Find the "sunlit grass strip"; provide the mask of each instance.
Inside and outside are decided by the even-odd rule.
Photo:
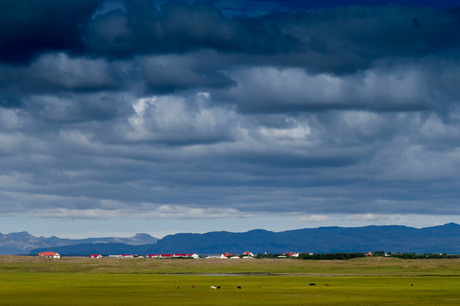
[[[296,305],[302,304],[317,305],[337,304],[354,305],[399,304],[423,305],[432,304],[458,304],[460,300],[458,289],[460,285],[460,279],[453,277],[371,277],[360,276],[350,277],[260,276],[211,276],[189,275],[106,274],[66,273],[16,273],[0,276],[0,303],[17,305],[32,304],[64,305],[79,304],[107,304],[204,305]],[[220,289],[211,289],[211,286],[220,286]],[[313,282],[316,286],[309,286]]]

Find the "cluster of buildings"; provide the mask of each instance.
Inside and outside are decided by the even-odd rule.
[[[175,254],[149,254],[145,256],[141,256],[133,254],[125,254],[109,255],[109,257],[116,258],[168,258],[199,258],[199,255],[194,253],[189,254],[183,253],[177,253]],[[91,257],[89,258],[100,258],[103,256],[99,254],[93,254],[89,256]]]
[[[172,254],[149,254],[145,256],[141,256],[134,254],[124,254],[110,255],[107,257],[116,258],[199,258],[199,254],[193,253],[188,254],[186,253],[176,253]],[[232,253],[223,253],[219,256],[220,255],[213,255],[205,257],[207,258],[224,258],[222,259],[229,258],[233,259],[240,258],[254,258],[254,253],[247,251],[239,255],[235,255]],[[53,252],[42,252],[37,255],[48,258],[61,258],[60,254]],[[300,253],[298,252],[287,252],[277,257],[298,257]],[[104,257],[100,254],[93,254],[88,257],[93,258],[101,258]],[[308,253],[312,255],[314,253]]]

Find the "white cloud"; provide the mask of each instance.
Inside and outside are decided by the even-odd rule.
[[[137,141],[157,141],[180,142],[210,142],[228,139],[232,135],[235,124],[235,118],[236,114],[232,111],[223,107],[213,106],[208,103],[209,95],[207,94],[199,93],[189,98],[185,98],[178,96],[155,96],[139,99],[133,103],[135,114],[129,118],[129,126],[127,126],[126,136],[128,140]]]
[[[145,207],[150,207],[139,213],[134,213],[137,217],[145,219],[205,219],[228,218],[247,218],[252,216],[253,214],[241,212],[236,209],[231,208],[205,207],[204,208],[179,205],[157,205],[147,204],[143,203]]]
[[[234,218],[251,218],[253,214],[241,212],[235,209],[229,208],[213,208],[207,207],[203,208],[178,205],[160,205],[149,203],[142,203],[133,206],[123,205],[123,208],[115,209],[120,203],[113,205],[113,201],[104,201],[107,203],[100,208],[82,209],[52,208],[34,209],[29,212],[29,215],[38,218],[76,219],[109,219],[118,218],[124,216],[129,216],[136,219],[155,220],[167,219],[182,220],[202,220],[211,219]]]
[[[121,212],[118,210],[89,209],[76,209],[56,208],[51,209],[47,209],[33,210],[28,215],[40,218],[48,218],[71,219],[109,219],[120,216]]]
[[[298,219],[301,221],[303,221],[315,223],[328,222],[332,220],[329,216],[325,215],[311,215],[307,216],[303,216]]]
[[[353,222],[368,222],[371,224],[404,224],[408,222],[409,220],[408,215],[400,214],[381,214],[369,213],[365,213],[363,214],[359,214],[349,215],[345,218]],[[417,217],[420,218],[420,216]]]

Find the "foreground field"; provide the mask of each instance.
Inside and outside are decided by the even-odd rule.
[[[142,305],[326,305],[383,305],[387,304],[436,305],[460,305],[460,260],[402,260],[391,258],[366,258],[342,261],[270,260],[208,260],[204,259],[192,260],[120,259],[105,258],[97,260],[84,258],[66,258],[54,260],[32,257],[19,257],[5,256],[0,258],[0,305],[46,304],[50,305],[89,304]]]

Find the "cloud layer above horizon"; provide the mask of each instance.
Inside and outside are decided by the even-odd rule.
[[[400,6],[379,1],[368,7],[361,2],[314,1],[301,5],[294,1],[187,1],[49,0],[43,1],[2,1],[0,16],[0,214],[7,215],[27,214],[45,218],[110,218],[124,216],[147,219],[183,219],[244,218],[269,214],[302,215],[307,220],[326,220],[328,214],[372,215],[399,214],[460,215],[459,195],[460,183],[460,10],[449,1],[425,2],[402,1]]]

